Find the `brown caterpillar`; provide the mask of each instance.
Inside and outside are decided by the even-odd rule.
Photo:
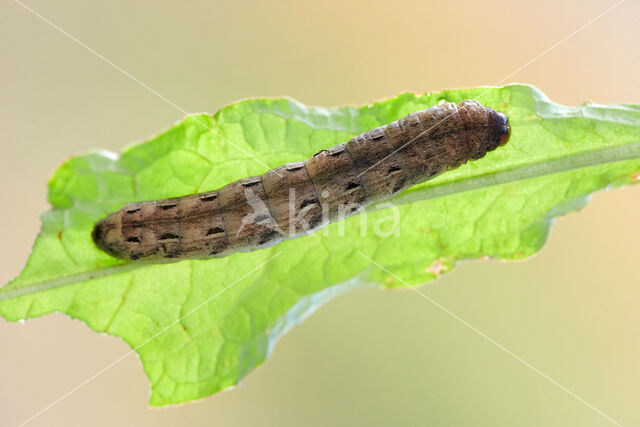
[[[242,179],[227,185],[216,191],[163,200],[131,203],[112,213],[95,225],[91,236],[99,248],[115,257],[127,260],[169,261],[178,259],[220,257],[239,251],[249,251],[269,246],[284,239],[296,237],[313,231],[326,224],[353,214],[367,204],[385,199],[403,190],[471,160],[482,158],[488,152],[506,143],[510,135],[510,126],[506,116],[473,100],[458,103],[447,103],[410,114],[399,120],[371,130],[346,142],[321,151],[305,161],[285,164],[260,176]]]

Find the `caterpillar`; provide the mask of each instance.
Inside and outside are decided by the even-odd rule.
[[[505,114],[484,106],[473,99],[457,103],[446,103],[413,113],[387,125],[373,129],[346,142],[321,151],[305,161],[284,164],[259,176],[241,179],[214,191],[163,200],[139,202],[128,204],[96,223],[92,232],[92,238],[98,248],[119,259],[159,262],[227,256],[235,252],[260,249],[286,239],[308,234],[329,223],[354,214],[361,208],[371,203],[389,198],[407,188],[432,178],[445,171],[456,168],[470,160],[480,159],[487,153],[506,143],[510,135],[510,125]]]

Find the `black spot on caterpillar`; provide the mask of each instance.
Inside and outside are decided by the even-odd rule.
[[[217,196],[217,194],[202,193],[200,196],[200,200],[203,201],[210,201],[214,200]]]
[[[353,214],[370,203],[386,199],[398,192],[484,155],[507,142],[510,135],[510,126],[506,116],[473,100],[467,100],[458,104],[446,103],[410,114],[399,120],[356,136],[347,142],[321,151],[305,161],[286,164],[265,173],[261,176],[242,179],[215,191],[164,200],[131,203],[96,223],[92,233],[93,240],[99,248],[117,258],[158,262],[225,256],[235,252],[253,250],[311,232],[325,224]]]
[[[222,234],[224,233],[224,230],[220,227],[214,227],[216,228],[212,228],[208,229],[206,234],[207,236],[211,235]]]

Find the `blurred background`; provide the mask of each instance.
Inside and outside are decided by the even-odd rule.
[[[603,103],[640,103],[640,3],[626,1],[513,75],[519,68],[614,5],[615,1],[405,1],[401,2],[326,0],[319,2],[118,1],[104,2],[27,0],[28,6],[188,112],[211,112],[242,97],[288,95],[310,105],[334,106],[365,103],[406,91],[424,91],[514,82],[534,83],[556,102],[572,105],[587,100]],[[597,412],[467,328],[412,291],[361,289],[333,300],[280,341],[268,362],[245,379],[241,386],[192,404],[160,409],[148,409],[148,383],[137,357],[132,355],[34,420],[32,426],[255,426],[380,426],[385,425],[480,426],[605,426],[613,424]],[[421,290],[622,425],[640,425],[640,295],[638,265],[640,186],[596,194],[586,209],[558,220],[543,251],[526,262],[468,262]],[[0,212],[0,284],[11,280],[23,267],[39,227],[38,215],[48,209],[45,182],[66,157],[100,147],[115,151],[165,128],[185,115],[13,1],[0,3],[0,170],[2,205]],[[0,321],[0,426],[11,426],[22,422],[129,350],[122,340],[93,333],[84,323],[56,314],[18,324]]]

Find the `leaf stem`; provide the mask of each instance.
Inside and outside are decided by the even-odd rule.
[[[544,160],[530,165],[516,166],[510,169],[462,180],[402,193],[390,201],[398,205],[425,200],[496,185],[574,170],[578,169],[640,158],[640,142],[637,142],[603,149],[586,152],[550,160]]]
[[[405,192],[390,201],[399,205],[448,195],[521,180],[559,173],[566,171],[635,159],[640,159],[640,142],[637,142],[598,150],[591,151],[550,160],[544,160],[530,165],[516,166],[510,169],[449,183],[423,188],[418,190]],[[0,289],[0,301],[52,289],[71,284],[137,269],[148,264],[138,263],[131,263],[70,275],[52,280],[43,281],[25,285]]]
[[[126,272],[137,269],[145,265],[132,263],[130,264],[124,264],[68,275],[55,279],[42,281],[20,286],[9,286],[0,289],[0,301],[48,290],[76,283],[95,279],[107,276]]]

